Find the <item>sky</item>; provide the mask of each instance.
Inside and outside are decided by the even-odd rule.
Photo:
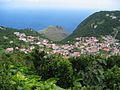
[[[74,9],[72,10],[80,9],[84,9],[88,10],[86,9],[99,10],[119,10],[120,8],[120,0],[0,0],[0,6],[5,8],[5,7],[17,9],[18,8],[27,8],[32,9],[36,8],[34,9],[42,8],[57,9],[67,9],[69,10]]]

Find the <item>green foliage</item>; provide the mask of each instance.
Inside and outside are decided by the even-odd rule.
[[[11,82],[9,82],[13,85],[12,86],[16,87],[17,90],[34,90],[32,89],[37,90],[54,90],[55,85],[56,81],[56,79],[49,79],[45,81],[41,81],[40,77],[35,75],[28,76],[26,77],[20,73],[17,73],[17,74],[13,76]]]
[[[64,88],[73,87],[72,89],[75,90],[83,90],[81,89],[90,90],[101,90],[105,88],[107,84],[103,82],[106,80],[106,76],[103,74],[107,72],[109,68],[108,67],[111,67],[115,65],[119,66],[119,61],[120,57],[118,56],[112,56],[108,58],[103,57],[100,55],[83,55],[79,57],[75,57],[69,58],[69,61],[65,59],[58,55],[47,55],[43,50],[42,52],[36,49],[33,54],[34,60],[33,58],[34,64],[39,75],[43,77],[42,78],[46,80],[46,79],[51,78],[59,78],[57,85]],[[112,61],[112,65],[110,66],[110,65]],[[70,83],[73,82],[73,85]],[[72,65],[72,69],[71,67]],[[80,77],[80,81],[79,79]],[[118,87],[117,85],[116,87]]]
[[[105,82],[104,80],[106,87],[106,89],[115,90],[120,90],[120,67],[119,67],[115,65],[115,66],[110,69],[106,70],[104,74],[105,74]]]
[[[119,63],[120,57],[119,55],[111,56],[107,58],[100,55],[82,55],[79,57],[73,57],[68,59],[64,59],[61,55],[49,55],[45,53],[45,52],[38,49],[36,49],[30,54],[26,54],[18,52],[15,52],[7,54],[3,53],[4,54],[0,54],[0,90],[120,90],[120,65]],[[63,89],[63,88],[67,88],[68,89]],[[31,60],[33,60],[33,64],[32,62]]]
[[[12,62],[4,56],[4,59],[3,57],[1,58],[5,60],[1,61],[0,62],[0,90],[55,90],[53,89],[58,87],[55,84],[57,80],[57,79],[52,78],[45,81],[42,81],[40,77],[41,76],[39,76],[31,69],[27,67],[22,65],[23,64],[18,64],[13,61]]]
[[[116,55],[109,57],[107,60],[107,67],[105,68],[109,69],[113,67],[115,65],[119,67],[120,67],[120,55]]]
[[[76,79],[73,83],[74,87],[70,88],[73,90],[88,90],[88,87],[84,86],[81,86],[83,85],[79,82],[83,79]]]
[[[1,46],[0,49],[0,54],[3,54],[5,51]]]
[[[18,40],[14,34],[13,33],[17,30],[14,29],[6,28],[2,27],[5,28],[1,30],[0,28],[0,47],[4,48],[13,46],[14,47],[13,43],[11,44],[8,42],[13,41],[17,42]],[[6,39],[3,38],[6,37]]]
[[[9,61],[13,63],[13,64],[17,64],[15,63],[20,64],[30,67],[33,67],[33,63],[31,59],[33,57],[29,54],[25,54],[24,52],[15,51],[17,52],[11,53],[3,53],[1,56],[5,55],[8,60]]]
[[[73,70],[71,64],[68,60],[66,60],[62,57],[58,55],[47,55],[44,51],[40,51],[36,49],[33,53],[34,54],[32,54],[34,58],[33,59],[34,65],[39,75],[42,76],[43,79],[54,78],[59,78],[58,83],[57,81],[57,85],[62,86],[60,87],[66,88],[70,87],[72,83],[72,78]]]
[[[90,55],[86,56],[86,54],[84,57],[84,55],[80,57],[78,57],[70,58],[70,62],[72,63],[75,73],[74,71],[76,77],[82,78],[81,82],[82,84],[87,86],[88,84],[90,87],[90,89],[94,90],[100,86],[102,85],[104,77],[104,71],[103,66],[107,65],[106,64],[105,60],[104,62],[105,59],[98,55],[96,56]]]

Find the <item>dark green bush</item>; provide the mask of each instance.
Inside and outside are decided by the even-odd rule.
[[[120,67],[119,67],[115,65],[115,66],[110,69],[106,70],[104,74],[105,78],[104,82],[106,86],[105,88],[107,89],[114,90],[120,90]]]
[[[74,73],[75,76],[79,78],[81,78],[83,79],[79,82],[83,85],[82,86],[86,85],[87,87],[89,84],[90,88],[90,89],[94,90],[99,87],[102,87],[102,85],[104,77],[103,72],[104,74],[104,68],[102,67],[106,66],[106,61],[105,63],[106,59],[105,58],[101,58],[103,57],[99,55],[85,55],[78,57],[70,58],[70,62],[71,62],[75,72]]]
[[[69,59],[72,64],[74,70],[75,68],[75,71],[79,72],[81,70],[85,71],[85,69],[88,65],[89,61],[89,58],[83,55],[79,57],[75,57],[69,58]]]
[[[33,57],[33,62],[36,69],[39,75],[43,77],[42,78],[46,80],[46,79],[53,78],[59,78],[58,83],[57,81],[57,85],[61,86],[59,87],[67,88],[71,86],[72,84],[72,79],[73,71],[71,63],[70,64],[69,60],[64,59],[62,56],[58,55],[48,55],[43,51],[36,50],[32,53]]]
[[[60,87],[66,88],[70,87],[72,84],[72,79],[73,71],[71,63],[67,60],[66,60],[59,56],[58,56],[54,58],[53,59],[53,60],[50,65],[49,68],[50,73],[52,70],[52,74],[50,74],[54,77],[59,78],[58,83],[57,81],[57,85],[62,86]]]
[[[120,67],[120,55],[113,55],[115,56],[110,56],[107,60],[107,67],[106,68],[110,69],[111,68],[115,65],[118,65],[116,66]]]

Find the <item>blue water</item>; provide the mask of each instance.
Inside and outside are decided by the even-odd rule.
[[[79,25],[81,21],[82,21],[91,14],[93,13],[91,11],[77,10],[46,10],[42,9],[36,10],[25,10],[21,9],[23,10],[17,9],[19,10],[15,9],[0,9],[0,26],[5,26],[15,28],[21,29],[26,28],[31,28],[37,30],[41,30],[49,26],[50,25],[56,26],[54,25],[56,25],[64,27],[65,30],[70,33]]]

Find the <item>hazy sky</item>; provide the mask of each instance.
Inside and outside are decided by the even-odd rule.
[[[95,10],[93,9],[98,10],[119,10],[120,8],[120,0],[0,0],[0,6],[8,8],[34,8],[32,9],[37,8],[45,8],[60,9],[91,9]]]

